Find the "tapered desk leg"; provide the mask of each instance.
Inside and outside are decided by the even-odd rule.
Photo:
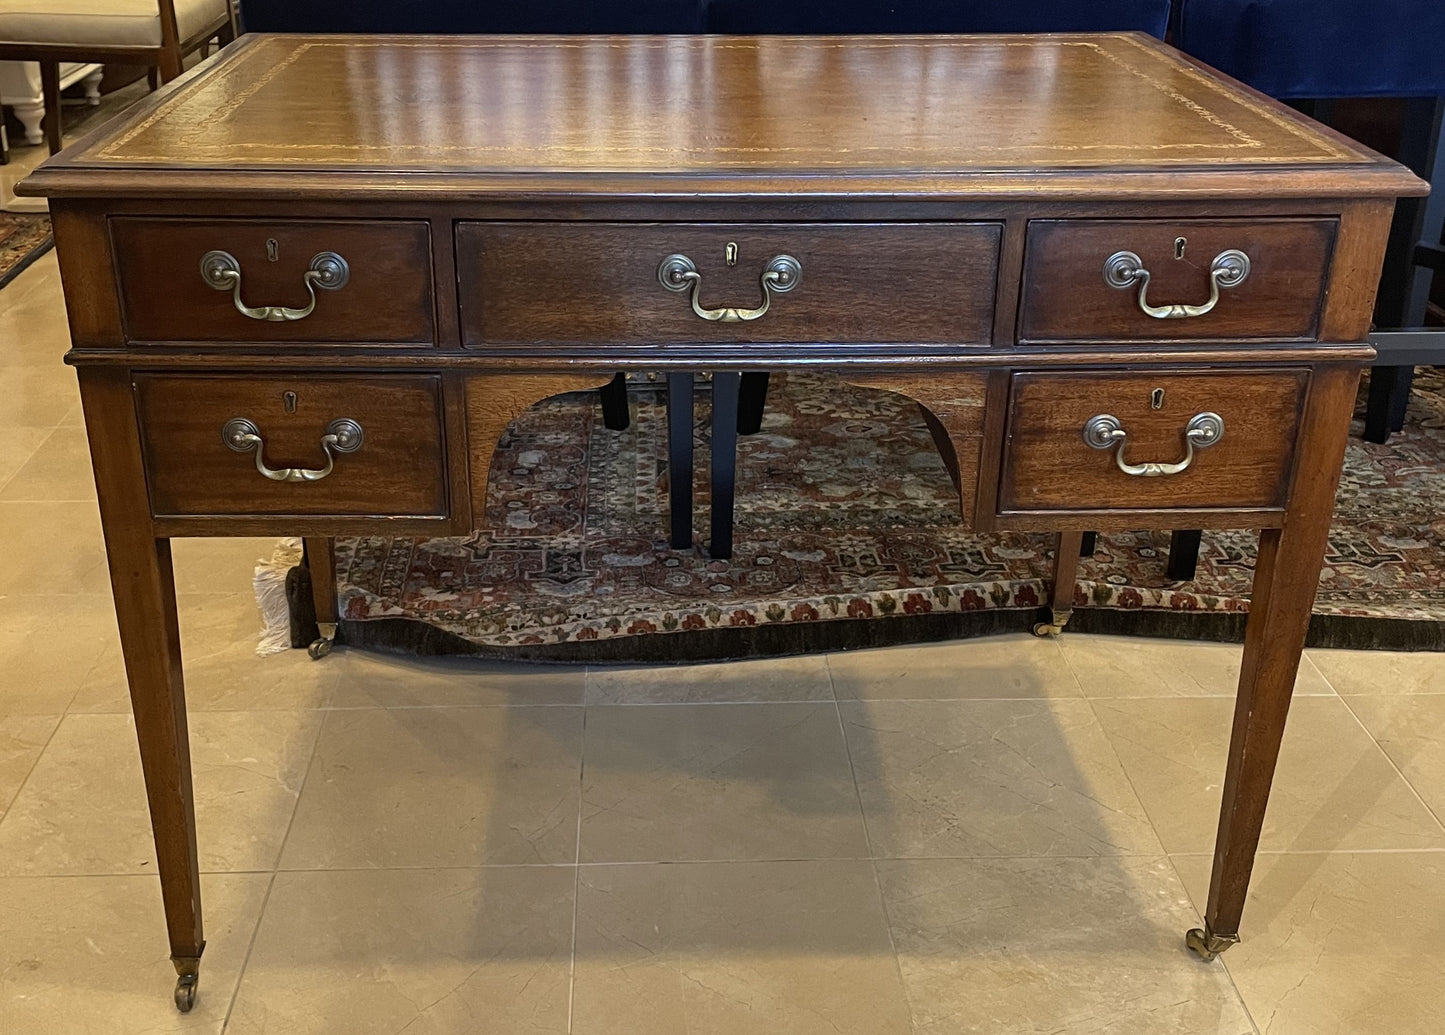
[[[1187,945],[1208,961],[1239,940],[1239,926],[1286,719],[1328,543],[1328,534],[1359,371],[1354,367],[1318,367],[1313,378],[1300,436],[1299,456],[1310,458],[1297,473],[1283,528],[1266,530],[1261,534],[1229,753],[1204,928],[1188,931]]]
[[[329,537],[307,537],[303,539],[304,549],[304,562],[309,571],[316,620],[319,630],[319,637],[308,646],[308,653],[313,660],[318,660],[330,653],[334,644],[338,619],[334,549],[334,539]]]
[[[735,372],[714,373],[712,381],[713,389],[711,440],[711,506],[709,554],[716,559],[729,559],[732,554],[739,394],[741,375]]]
[[[1083,532],[1061,532],[1057,546],[1050,602],[1050,621],[1035,624],[1032,631],[1038,636],[1059,636],[1071,618]]]
[[[175,993],[177,1007],[187,1012],[194,1003],[200,958],[204,947],[192,785],[175,593],[169,540],[153,537],[128,372],[109,369],[81,369],[80,378],[122,650],[127,673],[156,848],[172,960],[179,976]]]
[[[694,451],[693,445],[694,393],[693,373],[668,373],[667,415],[669,450],[668,470],[669,486],[670,542],[673,549],[691,549],[693,532],[692,524]]]

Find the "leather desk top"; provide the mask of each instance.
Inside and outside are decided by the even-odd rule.
[[[1182,57],[1143,33],[1109,35],[908,37],[250,37],[46,165],[24,184],[25,194],[147,196],[199,193],[336,197],[354,192],[385,196],[715,195],[1016,197],[1047,195],[1147,198],[1211,195],[1262,197],[1401,195],[1421,186],[1397,165]]]

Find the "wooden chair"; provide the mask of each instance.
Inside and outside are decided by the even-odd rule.
[[[41,65],[47,143],[52,154],[62,149],[60,106],[59,64],[63,61],[144,65],[151,69],[151,83],[167,82],[181,74],[183,57],[218,38],[223,45],[236,37],[235,17],[228,0],[75,0],[58,11],[44,0],[0,0],[0,60],[36,61]]]

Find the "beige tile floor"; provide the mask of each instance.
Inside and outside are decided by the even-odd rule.
[[[158,1032],[658,1035],[970,1033],[1439,1033],[1445,1013],[1445,656],[1310,651],[1302,673],[1240,946],[1209,967],[1185,953],[1181,936],[1203,907],[1238,649],[1070,635],[1055,643],[1021,636],[807,658],[676,668],[582,670],[388,658],[344,650],[317,664],[299,652],[260,660],[249,574],[267,541],[178,542],[176,550],[209,941],[197,1010],[174,1013],[155,867],[72,374],[60,362],[66,335],[53,255],[0,293],[0,1033],[19,1035]]]

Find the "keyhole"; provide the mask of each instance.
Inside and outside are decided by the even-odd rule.
[[[725,256],[726,264],[731,267],[736,265],[738,257],[738,245],[734,242],[728,242],[725,247]]]
[[[293,391],[287,391],[283,393],[283,402],[285,413],[292,414],[296,413],[298,399],[297,394]]]
[[[1165,394],[1164,389],[1160,388],[1155,388],[1151,394],[1151,409],[1158,410],[1162,408]]]
[[[268,261],[274,262],[278,261],[278,257],[279,247],[278,242],[274,239],[268,239],[266,242],[266,250]]]
[[[1182,259],[1187,245],[1187,239],[1181,236],[1176,238],[1174,242],[1174,258],[1177,260]]]

